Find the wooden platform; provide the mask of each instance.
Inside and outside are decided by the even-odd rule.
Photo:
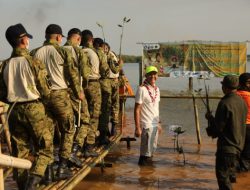
[[[47,186],[42,186],[38,189],[41,190],[68,190],[72,189],[81,181],[90,173],[91,169],[97,165],[98,163],[102,163],[105,156],[107,155],[114,145],[116,145],[120,140],[122,136],[121,132],[120,134],[118,134],[114,137],[110,139],[111,141],[111,143],[109,145],[96,148],[96,152],[100,153],[98,157],[90,157],[86,159],[82,159],[83,163],[84,163],[82,168],[73,168],[73,173],[74,173],[73,177],[70,178],[66,180],[61,180],[53,183]]]

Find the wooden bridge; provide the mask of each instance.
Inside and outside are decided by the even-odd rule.
[[[103,169],[105,166],[104,158],[109,152],[112,148],[114,146],[121,140],[122,136],[122,130],[124,115],[125,98],[121,98],[122,105],[120,115],[120,128],[119,133],[115,136],[109,139],[111,141],[109,145],[99,147],[95,147],[95,151],[100,155],[97,157],[80,158],[83,163],[83,168],[72,168],[73,174],[74,174],[71,178],[54,182],[46,186],[41,186],[37,189],[42,190],[67,190],[72,189],[81,181],[88,175],[93,167],[99,166]],[[11,156],[2,154],[1,151],[1,145],[2,139],[0,142],[0,190],[4,190],[4,181],[12,172],[12,168],[16,168],[29,169],[31,168],[32,164],[29,160],[16,158]],[[5,137],[5,141],[6,141],[9,152],[11,155],[11,146],[10,137],[7,120],[6,118],[8,107],[4,104],[0,102],[0,112],[2,123],[0,126],[0,134],[2,130],[5,134],[0,136]],[[129,138],[124,138],[125,141],[127,141],[129,147]],[[136,140],[133,137],[132,140]]]

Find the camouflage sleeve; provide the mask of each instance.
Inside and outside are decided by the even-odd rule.
[[[117,74],[119,72],[121,68],[117,61],[114,59],[112,55],[111,55],[109,56],[108,57],[108,64],[111,70],[114,74]]]
[[[109,69],[110,69],[108,64],[107,61],[107,56],[100,50],[97,51],[97,52],[100,62],[100,67],[99,65],[100,73],[101,77],[104,78],[108,78],[110,72]]]
[[[83,81],[83,83],[86,83],[88,80],[89,76],[91,72],[91,68],[90,61],[87,55],[81,50],[79,54],[79,63],[80,73],[82,77]]]
[[[29,56],[28,60],[32,68],[33,73],[35,78],[37,88],[41,95],[41,98],[44,99],[49,99],[51,89],[51,83],[50,83],[46,68],[45,64],[43,63],[38,59],[33,59],[30,57]]]
[[[74,61],[72,56],[70,52],[70,51],[65,48],[61,47],[61,52],[63,56],[64,60],[64,72],[65,78],[69,84],[69,85],[73,91],[75,97],[80,98],[79,96],[80,96],[82,90],[81,89],[79,77],[79,73],[77,67],[74,66]]]

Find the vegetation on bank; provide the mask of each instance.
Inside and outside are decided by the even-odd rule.
[[[129,55],[122,55],[122,60],[123,58],[124,63],[140,63],[142,61],[142,57],[141,56]]]
[[[250,59],[250,55],[247,55],[247,60],[249,63]]]
[[[122,55],[122,60],[123,58],[124,63],[140,63],[142,60],[142,56],[128,55]],[[250,59],[250,55],[247,55],[247,60],[249,63]]]

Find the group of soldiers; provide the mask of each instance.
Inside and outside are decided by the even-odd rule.
[[[68,32],[67,41],[64,46],[60,46],[64,37],[61,26],[54,24],[48,25],[45,31],[45,41],[42,46],[35,49],[29,52],[29,41],[32,37],[21,24],[9,26],[5,34],[7,40],[13,49],[11,57],[3,61],[0,65],[0,101],[4,101],[14,107],[9,118],[9,122],[13,155],[20,158],[28,158],[31,152],[35,155],[32,167],[29,171],[19,169],[14,171],[13,176],[17,183],[19,189],[34,189],[42,183],[47,184],[55,180],[59,180],[68,178],[72,176],[71,166],[82,167],[82,163],[78,156],[90,157],[89,156],[95,157],[99,155],[94,150],[94,145],[106,145],[110,143],[109,137],[115,135],[118,128],[119,108],[119,73],[122,69],[123,61],[110,50],[110,46],[100,38],[93,38],[93,33],[89,30],[82,31],[77,28],[73,28]],[[55,131],[59,131],[59,160],[57,169],[54,178],[53,175],[54,151],[53,140]],[[109,130],[110,117],[112,125],[111,130]]]

